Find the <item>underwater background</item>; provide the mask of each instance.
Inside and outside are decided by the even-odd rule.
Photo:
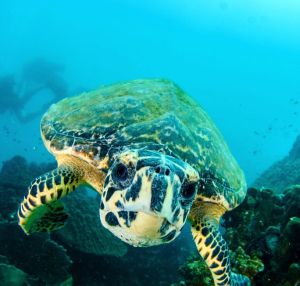
[[[36,1],[0,0],[0,160],[3,164],[0,174],[0,285],[172,285],[212,285],[207,270],[198,256],[187,226],[180,237],[170,244],[146,249],[135,249],[116,240],[100,226],[98,214],[98,199],[90,196],[84,190],[68,200],[72,218],[68,226],[52,235],[42,234],[26,237],[17,226],[16,210],[31,180],[56,166],[54,158],[47,152],[41,140],[39,126],[41,117],[51,104],[63,98],[119,81],[141,78],[165,78],[173,80],[201,104],[215,122],[246,175],[249,188],[245,202],[236,210],[224,217],[223,231],[232,251],[233,267],[251,278],[253,285],[300,285],[300,186],[300,138],[296,139],[300,132],[300,2],[295,0],[204,0],[84,1]]]

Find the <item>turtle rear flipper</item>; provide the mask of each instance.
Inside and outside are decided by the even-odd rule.
[[[64,209],[63,203],[57,200],[63,197],[74,191],[78,185],[82,183],[82,175],[79,169],[73,167],[68,165],[63,165],[52,171],[47,173],[44,175],[37,178],[33,181],[28,189],[28,193],[21,204],[18,212],[19,224],[26,233],[29,234],[36,232],[49,232],[62,227],[67,219],[68,216]]]

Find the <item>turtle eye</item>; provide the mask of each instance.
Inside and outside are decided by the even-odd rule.
[[[118,163],[120,164],[117,164],[114,170],[114,173],[115,177],[121,181],[125,181],[128,177],[128,170],[126,166],[122,163]]]
[[[196,191],[196,183],[191,183],[183,185],[181,195],[182,193],[182,197],[186,199],[189,199],[193,197]]]

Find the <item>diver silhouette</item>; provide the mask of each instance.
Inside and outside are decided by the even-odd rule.
[[[0,113],[10,112],[15,115],[20,122],[25,123],[42,114],[50,104],[68,96],[68,87],[61,74],[64,70],[64,67],[58,64],[46,61],[46,60],[39,58],[23,66],[22,74],[19,82],[16,81],[14,75],[5,75],[0,78]],[[24,114],[24,109],[27,103],[35,96],[46,96],[43,92],[48,90],[52,93],[52,97],[47,98],[46,103],[42,104],[37,110]]]

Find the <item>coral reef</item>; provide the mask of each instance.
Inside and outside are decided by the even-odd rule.
[[[65,226],[61,229],[51,235],[51,237],[65,245],[71,246],[77,250],[87,253],[97,255],[105,255],[122,256],[126,254],[127,250],[127,245],[117,238],[101,225],[99,217],[99,206],[100,202],[85,188],[80,188],[79,190],[63,199],[66,206],[67,211],[70,216]]]
[[[249,189],[247,196],[242,205],[225,216],[227,231],[225,235],[229,243],[231,249],[236,250],[240,246],[251,256],[255,256],[262,260],[265,267],[263,271],[254,276],[255,285],[283,285],[286,283],[295,283],[291,280],[300,280],[300,276],[296,277],[296,273],[292,278],[289,274],[289,268],[299,263],[300,251],[299,233],[300,225],[299,219],[300,217],[300,186],[296,185],[287,189],[281,194],[277,194],[271,190],[265,189],[258,190],[253,188]]]
[[[244,201],[238,208],[226,214],[223,219],[222,230],[231,250],[231,258],[233,270],[246,275],[251,278],[253,285],[274,286],[290,286],[300,285],[300,176],[299,172],[300,166],[300,136],[298,136],[288,156],[274,164],[259,177],[253,184],[257,188],[250,188]],[[210,275],[204,263],[200,257],[191,258],[191,259],[180,268],[180,272],[185,280],[173,285],[213,285],[209,280]]]
[[[0,172],[0,184],[2,187],[5,186],[12,188],[16,191],[20,190],[19,191],[20,195],[24,193],[24,188],[27,188],[29,184],[34,177],[42,174],[55,167],[56,163],[50,163],[48,164],[44,163],[40,164],[32,163],[27,163],[26,159],[20,156],[16,156],[8,160],[3,162],[1,171]]]
[[[179,268],[179,272],[184,278],[185,279],[177,283],[173,283],[172,286],[188,285],[209,286],[213,285],[213,280],[211,274],[204,261],[197,255],[198,256],[193,256],[188,259],[186,263]]]
[[[33,284],[28,281],[28,275],[21,270],[12,265],[8,264],[0,263],[0,285],[22,286],[26,285],[30,286],[28,285]]]
[[[70,217],[65,227],[53,235],[53,238],[80,251],[97,255],[108,255],[123,256],[127,251],[127,246],[121,241],[115,237],[101,225],[98,212],[99,206],[99,202],[93,197],[83,188],[64,199]],[[16,209],[26,189],[32,179],[54,168],[56,164],[36,164],[32,163],[28,164],[24,158],[20,156],[14,156],[11,160],[4,162],[0,175],[0,206],[2,219],[8,221],[16,221]],[[111,243],[107,244],[108,240]]]
[[[209,286],[213,285],[213,280],[210,272],[206,264],[198,254],[189,258],[187,262],[179,268],[179,272],[183,277],[184,279],[177,283],[173,283],[172,286],[188,285],[191,286]],[[253,279],[253,277],[264,269],[264,265],[261,260],[261,259],[254,255],[252,256],[246,254],[242,247],[238,247],[235,251],[230,251],[230,255],[232,266],[233,271],[247,276]]]
[[[0,255],[6,258],[8,262],[1,268],[6,269],[10,269],[22,280],[19,274],[24,271],[24,281],[30,277],[38,277],[39,285],[45,285],[42,283],[53,285],[59,284],[72,285],[72,277],[70,272],[72,261],[62,243],[68,247],[95,255],[113,255],[117,256],[124,255],[127,250],[126,245],[115,238],[102,227],[98,216],[98,204],[94,198],[84,193],[75,193],[67,199],[72,218],[65,229],[56,234],[56,242],[54,237],[50,238],[49,234],[35,234],[31,236],[26,236],[17,223],[16,210],[21,199],[31,179],[48,171],[53,168],[56,164],[28,164],[24,158],[19,156],[15,156],[11,160],[4,162],[0,174]],[[3,283],[0,285],[14,285],[15,282],[8,283],[10,276],[3,276]],[[26,285],[25,281],[22,285]]]
[[[230,251],[230,254],[232,270],[237,273],[240,273],[248,277],[252,278],[258,273],[264,270],[264,265],[261,259],[254,255],[250,256],[251,255],[246,254],[245,250],[240,246],[234,251]]]
[[[251,278],[253,285],[273,286],[292,285],[297,285],[300,281],[300,243],[299,239],[300,233],[300,185],[295,185],[286,189],[283,194],[277,194],[271,190],[267,189],[259,189],[250,188],[244,201],[239,207],[232,211],[225,214],[223,222],[225,230],[224,236],[229,245],[233,271],[246,275]],[[189,261],[179,270],[185,279],[179,284],[173,285],[212,285],[206,284],[207,278],[207,270],[202,259],[199,257]]]
[[[71,265],[71,261],[66,252],[66,250],[55,242],[49,239],[47,234],[40,234],[29,237],[22,232],[15,222],[0,222],[0,255],[5,256],[9,262],[24,272],[28,275],[37,276],[41,282],[42,281],[53,284],[68,280],[70,277],[69,269]]]
[[[0,219],[8,221],[16,221],[16,210],[21,198],[24,196],[25,191],[33,178],[46,172],[51,169],[55,168],[55,164],[40,164],[40,165],[33,163],[28,164],[24,158],[20,156],[16,156],[11,159],[7,161],[3,162],[2,168],[0,172]]]
[[[252,185],[257,188],[261,188],[261,187],[273,189],[276,192],[281,192],[288,187],[296,184],[300,184],[300,174],[298,170],[300,169],[300,134],[294,143],[292,148],[288,155],[280,161],[276,162],[269,168],[259,176]]]
[[[172,281],[181,281],[172,285],[212,285],[210,273],[197,252],[191,236],[189,226],[185,226],[181,235],[173,242],[167,245],[143,249],[137,249],[126,245],[108,232],[100,224],[98,209],[99,201],[91,191],[84,189],[80,190],[63,199],[70,217],[64,228],[51,234],[35,234],[27,237],[17,225],[16,209],[31,179],[54,168],[56,164],[29,164],[23,157],[17,156],[4,163],[0,173],[0,285],[135,285],[170,285]],[[221,230],[229,244],[233,270],[251,277],[253,286],[294,286],[300,283],[300,185],[294,185],[287,188],[280,194],[270,189],[263,189],[250,188],[244,201],[238,208],[226,214],[222,220]]]

